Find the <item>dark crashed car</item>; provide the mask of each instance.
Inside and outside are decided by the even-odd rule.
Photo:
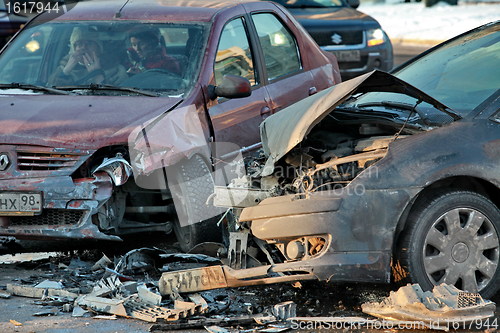
[[[416,282],[427,290],[444,282],[470,292],[478,292],[487,297],[493,296],[500,287],[500,72],[500,21],[473,30],[441,44],[400,67],[391,74],[375,71],[337,85],[304,100],[267,119],[260,127],[264,151],[263,157],[247,163],[253,177],[259,176],[260,188],[251,190],[252,200],[243,200],[234,206],[242,208],[238,223],[249,230],[257,240],[254,244],[268,243],[268,267],[250,268],[245,274],[239,273],[247,281],[250,276],[269,279],[265,283],[305,279],[333,281],[384,282]],[[240,183],[234,182],[228,192],[246,189]]]

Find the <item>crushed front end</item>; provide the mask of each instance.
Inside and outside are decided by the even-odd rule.
[[[109,173],[102,169],[96,172],[87,169],[87,161],[96,151],[23,145],[0,145],[0,156],[1,162],[0,169],[0,236],[12,236],[19,239],[41,240],[50,239],[83,239],[106,240],[120,240],[119,237],[108,235],[100,231],[93,218],[112,195],[114,185],[113,180]]]

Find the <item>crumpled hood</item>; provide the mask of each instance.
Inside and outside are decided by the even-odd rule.
[[[298,102],[267,118],[260,126],[260,133],[264,152],[268,158],[261,176],[266,176],[272,174],[276,162],[301,142],[310,131],[333,110],[354,94],[373,91],[403,93],[431,104],[439,110],[446,113],[455,119],[461,119],[451,109],[420,90],[388,73],[376,70],[333,86]]]
[[[178,98],[151,97],[133,96],[90,96],[25,94],[5,95],[0,95],[0,144],[17,144],[40,145],[53,147],[66,148],[97,149],[107,145],[127,143],[129,133],[138,125],[170,109],[182,99]]]

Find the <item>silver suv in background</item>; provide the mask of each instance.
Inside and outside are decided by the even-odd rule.
[[[325,51],[333,53],[337,58],[343,81],[376,69],[387,71],[393,68],[393,49],[389,38],[375,19],[355,9],[359,6],[359,0],[273,0],[285,7],[299,22],[308,32],[321,48]]]

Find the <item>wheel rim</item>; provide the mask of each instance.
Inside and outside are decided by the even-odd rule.
[[[423,249],[423,264],[427,276],[434,285],[444,283],[453,285],[462,290],[473,292],[478,292],[485,288],[492,280],[498,267],[500,246],[498,235],[493,223],[483,214],[477,210],[468,208],[457,208],[447,212],[434,221],[425,238]]]

